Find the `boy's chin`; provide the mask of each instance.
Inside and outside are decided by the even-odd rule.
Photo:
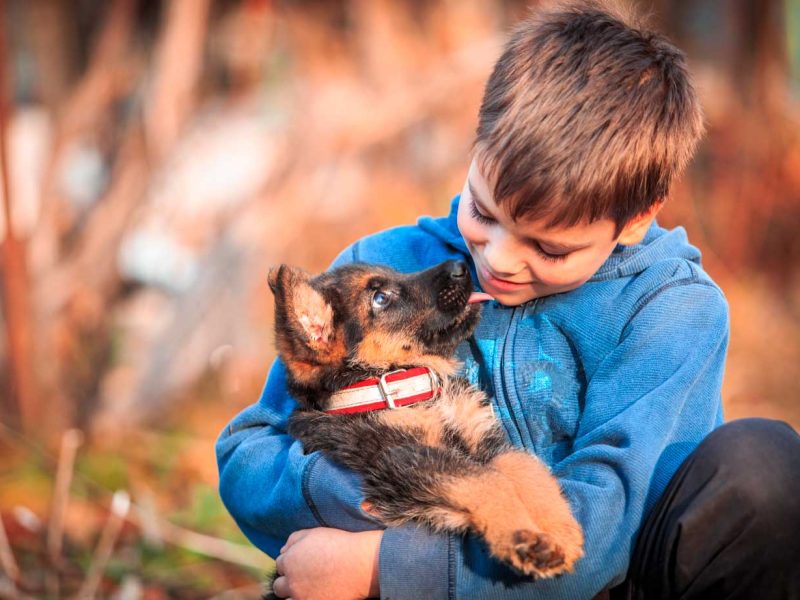
[[[532,296],[520,298],[506,298],[495,296],[495,300],[501,304],[505,306],[510,307],[519,306],[535,299],[539,296]]]

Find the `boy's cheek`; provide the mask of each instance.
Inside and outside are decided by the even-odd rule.
[[[466,224],[463,228],[459,228],[462,237],[473,261],[476,265],[480,263],[479,257],[477,256],[479,248],[486,244],[485,236],[480,232],[480,226],[476,227],[470,224]]]
[[[574,268],[561,267],[560,271],[556,269],[552,269],[548,272],[539,272],[537,279],[541,286],[545,286],[559,292],[568,291],[582,285],[593,273],[587,275],[586,273],[577,273]]]
[[[563,293],[578,288],[591,278],[598,269],[600,265],[596,267],[592,265],[581,269],[576,269],[571,267],[561,272],[553,272],[544,274],[540,280],[542,286],[546,286],[550,291],[550,293]]]

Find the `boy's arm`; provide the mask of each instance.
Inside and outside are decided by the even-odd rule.
[[[276,361],[272,367],[259,401],[241,412],[223,431],[217,441],[216,449],[220,481],[220,494],[224,504],[245,535],[259,548],[274,558],[291,533],[300,529],[324,526],[353,531],[377,529],[382,526],[360,508],[363,497],[360,477],[348,470],[340,467],[318,452],[307,455],[303,454],[302,445],[287,434],[285,425],[296,404],[286,389],[286,371],[282,362]],[[357,260],[357,243],[340,253],[331,268]]]
[[[719,291],[710,285],[695,283],[667,288],[645,303],[629,322],[616,349],[598,367],[589,381],[580,427],[569,456],[553,468],[585,533],[585,557],[578,561],[575,572],[555,579],[538,581],[524,580],[489,558],[482,543],[473,537],[434,535],[421,528],[405,527],[385,531],[380,550],[380,580],[382,597],[397,600],[428,598],[568,599],[589,598],[624,578],[639,526],[679,466],[706,435],[720,423],[720,391],[728,334],[727,304]]]

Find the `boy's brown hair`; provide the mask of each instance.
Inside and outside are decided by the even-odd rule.
[[[666,197],[671,182],[690,159],[703,132],[702,112],[687,71],[685,55],[660,34],[638,27],[634,18],[607,2],[586,0],[571,2],[548,3],[533,9],[529,17],[516,28],[489,78],[481,107],[476,142],[477,157],[488,179],[493,182],[495,202],[506,209],[513,218],[545,219],[551,227],[609,218],[616,222],[618,234],[626,223]]]

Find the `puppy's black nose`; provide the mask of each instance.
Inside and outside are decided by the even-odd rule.
[[[450,261],[447,266],[447,271],[450,278],[456,280],[463,279],[467,273],[467,264],[463,261]]]

